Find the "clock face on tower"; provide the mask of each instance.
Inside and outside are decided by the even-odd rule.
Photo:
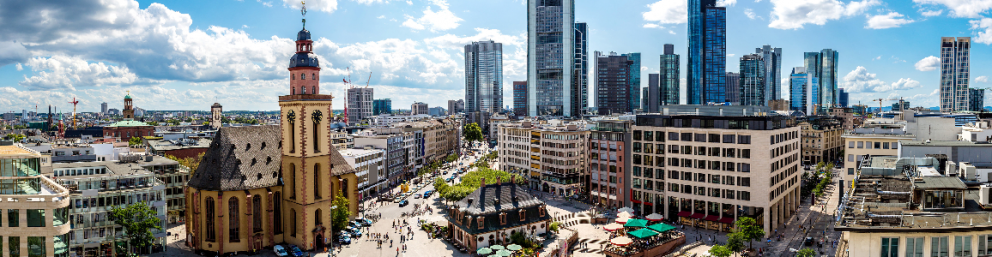
[[[318,110],[315,110],[312,115],[312,119],[314,124],[320,124],[320,123],[322,120],[322,112]]]
[[[294,124],[296,116],[294,111],[292,110],[290,110],[287,114],[287,119],[290,124]]]

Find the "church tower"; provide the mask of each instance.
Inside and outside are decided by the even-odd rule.
[[[123,112],[122,110],[124,120],[133,120],[134,118],[134,112],[132,103],[132,99],[129,93],[124,97],[124,107]]]
[[[283,199],[285,203],[282,208],[287,226],[285,233],[285,242],[302,246],[304,250],[319,249],[331,239],[331,203],[336,195],[340,194],[349,201],[348,209],[353,217],[358,213],[358,201],[355,191],[360,182],[350,166],[331,144],[330,117],[333,117],[332,106],[332,94],[319,94],[320,67],[318,58],[312,51],[313,42],[309,31],[305,29],[305,18],[304,28],[298,32],[296,43],[296,53],[290,59],[288,68],[290,77],[290,94],[278,97],[281,112],[282,154]],[[305,15],[305,6],[301,12]]]
[[[219,129],[222,125],[222,106],[218,103],[214,103],[211,107],[211,119],[210,124],[213,129]]]

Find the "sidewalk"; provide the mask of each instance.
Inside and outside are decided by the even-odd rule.
[[[824,196],[818,197],[815,206],[811,206],[807,198],[802,204],[798,214],[799,220],[792,218],[779,228],[779,233],[783,234],[782,241],[777,241],[777,237],[772,230],[772,242],[770,246],[767,242],[756,242],[753,246],[767,249],[765,256],[795,256],[791,249],[811,248],[819,251],[821,255],[833,255],[835,250],[830,243],[840,237],[840,233],[833,230],[832,215],[835,211],[840,198],[839,193],[836,189],[840,170],[835,169],[832,183],[826,187]],[[815,241],[824,240],[823,248],[817,248],[816,242],[811,246],[802,245],[806,237],[812,237]],[[808,228],[803,231],[802,227]]]

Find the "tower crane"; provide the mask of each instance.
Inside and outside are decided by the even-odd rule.
[[[75,99],[75,97],[74,96],[73,101],[69,102],[69,103],[73,104],[72,123],[73,129],[78,129],[76,121],[76,107],[79,102],[79,101]]]

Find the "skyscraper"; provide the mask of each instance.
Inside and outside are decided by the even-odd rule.
[[[656,113],[659,111],[659,107],[662,103],[662,99],[660,87],[661,85],[660,74],[649,74],[649,80],[648,85],[645,89],[644,93],[645,97],[644,104],[643,111],[650,113]]]
[[[659,91],[659,105],[678,105],[680,101],[680,60],[679,55],[674,54],[674,44],[664,44],[664,53],[660,58]]]
[[[578,92],[572,96],[572,102],[573,110],[575,115],[581,115],[584,109],[589,106],[588,98],[589,90],[588,68],[590,67],[588,61],[588,31],[587,24],[583,22],[577,22],[574,26],[574,57],[573,62],[574,66],[573,73],[573,92]]]
[[[607,56],[598,51],[595,52],[596,62],[596,87],[597,101],[596,106],[600,115],[617,114],[627,113],[631,111],[631,94],[632,87],[630,83],[630,71],[633,61],[629,60],[627,56],[623,55],[617,55],[614,51]]]
[[[481,123],[483,116],[487,117],[492,114],[500,112],[503,102],[502,91],[502,44],[491,41],[474,42],[464,46],[465,62],[465,112],[469,123],[475,122],[484,127],[486,125]]]
[[[804,67],[807,74],[811,74],[818,79],[818,101],[816,105],[819,108],[828,108],[838,104],[837,91],[837,67],[839,55],[838,52],[831,49],[824,49],[819,52],[808,52],[804,53]]]
[[[106,102],[102,102],[104,103],[101,103],[101,114],[107,115],[108,105]]]
[[[790,76],[790,90],[789,94],[790,98],[790,109],[793,110],[801,111],[808,115],[813,115],[815,110],[818,106],[820,94],[819,95],[820,88],[818,78],[811,73],[807,73],[806,67],[794,67]]]
[[[373,116],[373,88],[355,87],[357,88],[349,88],[347,91],[348,96],[347,100],[348,114],[348,125],[351,126],[361,124],[363,120]]]
[[[414,102],[411,106],[411,115],[425,114],[429,114],[428,108],[429,109],[427,104],[422,102]]]
[[[984,89],[969,89],[969,110],[974,112],[978,112],[983,111],[984,105]]]
[[[689,104],[725,103],[726,76],[725,72],[726,60],[726,7],[716,7],[716,0],[689,0],[688,9],[689,27],[688,50],[688,57],[687,100]]]
[[[641,82],[641,77],[640,73],[641,67],[641,53],[630,53],[621,55],[627,57],[627,60],[630,61],[630,66],[628,69],[628,76],[629,74],[628,82],[630,85],[630,110],[632,110],[640,108],[641,92],[640,88]]]
[[[392,111],[391,106],[391,100],[390,98],[387,98],[383,99],[377,99],[373,100],[373,115],[387,114],[391,114]]]
[[[740,73],[734,72],[727,72],[726,79],[726,101],[733,104],[740,104],[741,100],[740,95],[741,91],[740,90]]]
[[[527,81],[513,81],[513,107],[514,115],[519,116],[527,116],[528,91]]]
[[[448,100],[448,104],[447,115],[454,115],[458,113],[464,113],[465,111],[464,109],[465,101],[461,99],[457,100]]]
[[[843,88],[839,88],[838,91],[838,105],[841,107],[847,107],[849,103],[849,94]]]
[[[641,100],[641,106],[640,108],[642,112],[647,112],[649,109],[650,102],[652,102],[649,98],[650,94],[649,90],[651,89],[648,87],[644,87],[643,89],[642,87]],[[654,75],[658,75],[656,74],[649,74],[649,76]],[[650,77],[649,79],[649,84],[650,82]]]
[[[773,48],[769,45],[765,45],[761,48],[756,48],[756,53],[761,56],[765,63],[766,75],[764,79],[766,85],[765,88],[765,101],[768,101],[781,99],[781,78],[782,48]]]
[[[583,98],[582,76],[576,73],[576,66],[582,66],[582,61],[576,62],[576,31],[585,32],[584,24],[577,27],[574,21],[574,0],[528,0],[528,110],[529,116],[547,115],[573,117],[581,115]],[[585,33],[580,38],[585,39]],[[582,49],[588,48],[583,44]]]
[[[970,37],[941,37],[941,83],[940,90],[941,112],[965,111],[969,110],[969,88],[970,66],[969,55],[970,57]]]
[[[764,80],[766,76],[765,62],[760,54],[750,54],[740,57],[740,103],[741,105],[760,106],[767,106],[765,84]]]

